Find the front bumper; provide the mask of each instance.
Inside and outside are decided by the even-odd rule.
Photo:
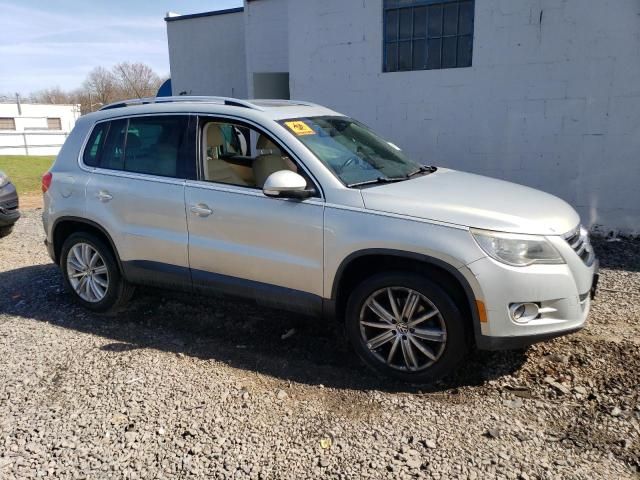
[[[13,225],[20,217],[18,194],[13,184],[10,183],[0,189],[0,227],[5,227]]]
[[[574,333],[580,331],[583,327],[583,325],[569,329],[542,334],[521,336],[505,337],[493,337],[481,335],[476,339],[476,345],[479,350],[489,350],[489,351],[522,349],[537,343],[547,341],[562,336]]]
[[[589,314],[591,302],[597,282],[598,262],[594,261],[591,265],[585,264],[563,239],[548,237],[566,260],[566,264],[552,265],[533,265],[526,267],[511,267],[486,257],[467,265],[482,291],[482,297],[486,310],[486,321],[480,323],[480,327],[476,332],[476,347],[482,350],[493,350],[521,348],[535,343],[575,332],[583,328]],[[510,304],[524,302],[537,304],[541,312],[536,318],[526,322],[519,323],[512,319],[509,310]]]

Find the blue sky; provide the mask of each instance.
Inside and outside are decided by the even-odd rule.
[[[18,92],[24,94],[41,89],[58,86],[64,89],[72,89],[81,85],[87,73],[96,66],[108,67],[122,61],[140,61],[146,63],[162,76],[169,75],[168,51],[164,18],[167,10],[182,14],[195,13],[241,6],[242,0],[43,0],[0,0],[0,94]]]

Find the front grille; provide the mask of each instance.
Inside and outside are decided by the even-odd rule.
[[[595,255],[589,239],[588,231],[584,227],[580,226],[565,236],[565,239],[576,253],[588,267],[592,264],[595,258]]]

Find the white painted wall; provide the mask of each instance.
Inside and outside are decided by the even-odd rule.
[[[15,130],[0,130],[0,155],[57,155],[66,138],[74,126],[77,119],[80,115],[80,105],[59,105],[29,104],[21,103],[19,108],[17,103],[0,103],[0,118],[14,118]],[[61,122],[61,130],[48,130],[47,125],[47,118],[59,118]]]
[[[292,98],[316,101],[360,119],[402,147],[415,158],[434,164],[480,173],[529,185],[562,197],[577,208],[584,222],[593,227],[640,234],[640,33],[640,1],[634,0],[476,0],[473,68],[412,72],[382,73],[382,0],[296,0],[289,2],[289,52]],[[265,9],[276,0],[258,1]]]
[[[597,228],[640,234],[640,139],[640,0],[476,0],[473,68],[412,72],[382,73],[382,0],[245,0],[245,12],[167,22],[174,95],[182,90],[194,95],[252,96],[254,72],[291,72],[291,98],[315,101],[361,119],[423,162],[485,174],[533,186],[560,196],[576,207],[585,223]]]
[[[245,16],[247,76],[249,98],[254,98],[254,90],[253,73],[280,73],[289,72],[289,39],[288,0],[269,0],[249,1],[245,0]]]
[[[178,17],[166,21],[173,95],[177,95],[183,91],[190,95],[210,95],[243,98],[248,96],[246,66],[244,16],[242,12],[182,19]]]

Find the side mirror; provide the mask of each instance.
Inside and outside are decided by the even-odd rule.
[[[302,176],[295,172],[288,170],[282,170],[273,173],[267,178],[263,186],[263,193],[267,196],[272,197],[306,199],[316,193],[314,189],[307,189],[307,182]]]

